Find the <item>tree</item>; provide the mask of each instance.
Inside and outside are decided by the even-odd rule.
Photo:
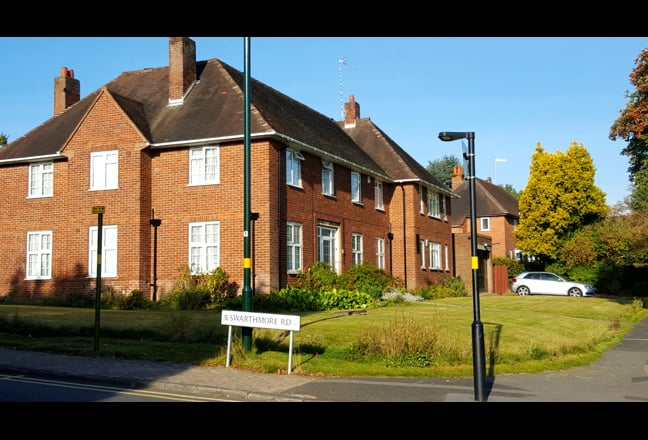
[[[437,178],[448,187],[452,188],[452,178],[454,166],[461,165],[460,159],[456,156],[452,155],[445,155],[442,159],[433,161],[428,161],[428,164],[426,168],[428,172]]]
[[[505,191],[512,195],[515,199],[519,200],[521,193],[520,191],[516,190],[513,186],[509,184],[504,184],[506,185],[500,185]]]
[[[644,160],[642,167],[635,175],[631,193],[629,200],[629,207],[634,211],[640,211],[648,213],[648,160]]]
[[[529,182],[519,198],[520,221],[515,234],[518,248],[527,254],[532,255],[546,261],[555,261],[563,243],[570,238],[576,231],[605,217],[609,209],[605,202],[605,193],[594,185],[595,168],[588,152],[582,144],[572,141],[565,154],[559,151],[554,154],[546,153],[539,142],[531,162]]]
[[[648,49],[644,49],[635,59],[635,67],[629,76],[631,83],[636,89],[631,93],[626,91],[625,96],[628,100],[625,109],[620,111],[620,115],[611,126],[609,138],[615,142],[619,137],[629,143],[621,150],[621,154],[629,157],[629,179],[632,183],[636,175],[642,168],[644,160],[648,158],[648,134],[647,130],[648,122]]]
[[[4,147],[8,142],[8,135],[5,134],[0,132],[0,148]]]

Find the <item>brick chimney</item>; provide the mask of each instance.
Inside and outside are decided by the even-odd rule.
[[[344,110],[345,116],[344,123],[345,127],[353,127],[356,125],[357,121],[360,117],[360,108],[359,104],[355,102],[354,95],[350,95],[349,102],[344,104]]]
[[[197,74],[196,61],[196,53],[195,42],[191,39],[187,37],[169,37],[169,104],[182,104],[185,96],[196,81]]]
[[[80,81],[74,78],[74,71],[66,67],[62,67],[60,77],[55,78],[54,83],[54,115],[58,115],[80,100]]]
[[[455,165],[453,168],[451,184],[452,186],[452,190],[456,189],[465,179],[463,167],[459,165]]]

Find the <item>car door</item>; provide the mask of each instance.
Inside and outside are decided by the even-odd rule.
[[[544,293],[554,295],[566,295],[566,286],[564,280],[554,274],[546,273],[541,275],[543,275],[543,287]]]

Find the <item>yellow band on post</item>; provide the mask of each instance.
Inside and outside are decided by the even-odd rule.
[[[244,258],[243,263],[243,268],[246,269],[251,268],[251,259],[249,258]]]
[[[476,256],[472,256],[471,259],[472,269],[477,270],[478,268],[478,257]]]

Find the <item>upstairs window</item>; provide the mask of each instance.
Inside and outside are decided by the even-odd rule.
[[[215,146],[208,146],[206,147],[197,147],[189,149],[190,161],[190,173],[189,184],[194,185],[219,184],[219,148]]]
[[[439,194],[429,189],[427,191],[427,195],[428,215],[432,217],[438,218],[440,217]]]
[[[29,165],[29,190],[28,197],[32,198],[41,197],[48,197],[53,195],[53,162],[48,162],[34,163]]]
[[[361,177],[359,173],[355,172],[351,172],[351,201],[354,203],[361,203]]]
[[[301,161],[305,160],[303,155],[299,152],[291,149],[286,149],[286,184],[294,186],[301,187]]]
[[[330,196],[334,196],[334,165],[330,162],[322,162],[322,194]]]
[[[424,214],[425,212],[425,205],[424,192],[424,188],[423,186],[419,186],[419,210],[420,214]]]
[[[490,218],[488,217],[484,217],[480,219],[481,231],[490,231]]]
[[[444,196],[442,196],[442,216],[444,221],[447,221],[447,212],[446,197]]]
[[[375,208],[379,210],[383,210],[384,208],[383,195],[383,183],[381,182],[376,181],[374,185],[374,189],[375,195],[374,193],[375,201]]]
[[[91,153],[90,180],[90,190],[103,190],[118,189],[118,150],[113,151],[97,152]]]

